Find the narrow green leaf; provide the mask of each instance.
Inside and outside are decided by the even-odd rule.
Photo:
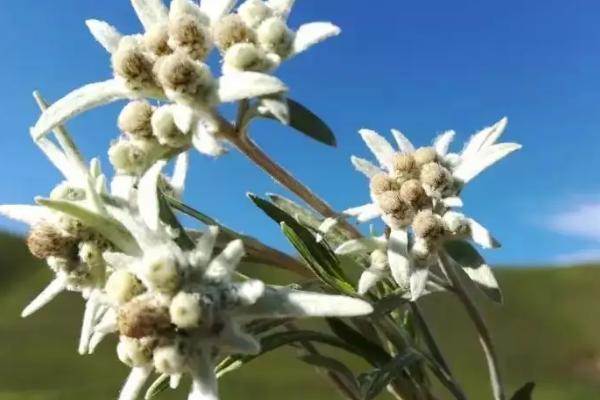
[[[444,248],[450,257],[455,263],[459,264],[470,279],[488,298],[497,303],[502,303],[503,299],[501,290],[491,268],[486,263],[484,259],[478,252],[473,245],[465,241],[457,240],[452,240],[444,242]]]
[[[361,398],[359,383],[350,369],[344,364],[336,359],[324,356],[320,354],[308,354],[310,355],[301,356],[300,359],[305,362],[316,367],[332,372],[340,379],[343,381],[345,387],[353,392],[357,398]]]
[[[267,194],[268,198],[278,207],[295,218],[300,223],[309,227],[313,230],[317,231],[325,219],[313,211],[283,196],[275,194]],[[336,225],[331,228],[324,236],[329,243],[334,247],[338,246],[351,238],[348,233]]]
[[[362,335],[340,319],[336,318],[327,318],[326,320],[332,332],[346,343],[351,344],[360,348],[364,358],[373,365],[377,366],[381,366],[390,361],[391,357],[384,349]]]
[[[179,234],[175,240],[180,247],[185,250],[190,250],[194,248],[195,244],[177,218],[165,196],[163,192],[159,191],[158,195],[159,209],[159,214],[160,220],[169,225],[172,229],[176,230]]]
[[[378,396],[391,381],[399,377],[403,370],[406,368],[412,367],[415,363],[421,360],[421,356],[417,353],[409,349],[403,353],[397,356],[381,367],[377,369],[364,374],[361,374],[358,379],[360,383],[361,389],[365,400],[371,400]]]
[[[533,391],[536,385],[535,382],[528,382],[514,393],[514,394],[511,398],[511,400],[532,400],[533,398]]]
[[[283,232],[309,265],[315,274],[325,282],[331,286],[335,287],[347,294],[355,294],[355,291],[340,267],[339,261],[333,251],[323,242],[318,242],[313,233],[308,228],[301,224],[292,216],[272,203],[253,194],[247,194],[251,201],[277,223],[281,225]]]
[[[298,232],[293,229],[283,222],[281,226],[284,234],[300,254],[306,262],[315,275],[328,285],[348,295],[355,295],[356,292],[353,286],[347,282],[346,278],[340,274],[338,262],[333,253],[316,241],[312,233],[302,231]]]
[[[305,106],[298,102],[289,98],[288,97],[287,102],[289,113],[289,126],[317,141],[333,147],[337,146],[335,135],[329,126],[320,118]],[[277,119],[273,114],[266,114],[265,116],[272,119]]]

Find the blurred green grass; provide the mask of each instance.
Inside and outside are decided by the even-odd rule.
[[[531,379],[538,383],[534,399],[549,400],[583,400],[600,398],[600,269],[589,266],[574,268],[497,269],[498,276],[505,293],[506,303],[502,306],[494,306],[481,297],[480,302],[490,322],[502,359],[503,368],[510,392]],[[22,308],[48,281],[51,275],[42,263],[33,260],[28,254],[21,238],[0,234],[0,400],[51,400],[78,399],[95,400],[115,398],[128,370],[118,362],[114,353],[114,341],[108,340],[101,345],[96,355],[83,357],[75,354],[82,312],[82,301],[74,294],[63,294],[41,312],[25,320],[18,317]],[[257,398],[268,399],[337,399],[336,391],[311,368],[299,362],[293,350],[273,352],[225,377],[221,383],[222,399]],[[451,364],[473,400],[490,399],[487,381],[487,371],[469,322],[456,301],[448,296],[435,295],[425,299],[423,303],[427,318],[448,355]],[[180,391],[163,394],[160,399],[185,399],[185,383]],[[442,392],[442,400],[449,397]]]

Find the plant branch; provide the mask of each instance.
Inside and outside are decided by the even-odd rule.
[[[440,266],[447,276],[455,289],[455,292],[461,301],[475,326],[478,333],[480,343],[486,357],[494,399],[497,400],[505,400],[506,396],[504,390],[503,381],[500,370],[497,355],[493,343],[490,332],[481,313],[465,287],[459,275],[445,253],[440,252],[439,259]]]
[[[332,218],[337,219],[341,216],[325,202],[262,151],[247,135],[244,126],[236,127],[217,114],[221,127],[220,134],[238,149],[242,153],[269,175],[277,182],[291,191],[303,200],[310,206],[326,218]],[[343,219],[339,219],[338,225],[342,228],[353,238],[360,238],[362,235],[354,226]],[[246,107],[243,103],[239,108]]]

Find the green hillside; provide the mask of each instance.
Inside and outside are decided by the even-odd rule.
[[[503,307],[485,306],[505,365],[504,371],[511,390],[528,380],[537,380],[536,400],[595,399],[600,397],[600,269],[588,267],[566,269],[498,270],[507,300]],[[41,312],[26,320],[19,319],[20,310],[48,281],[50,274],[42,264],[30,258],[20,237],[0,236],[0,400],[109,399],[114,398],[128,370],[115,359],[114,342],[106,341],[95,356],[80,357],[76,352],[82,305],[77,296],[65,294]],[[245,368],[226,377],[221,386],[223,399],[325,399],[336,398],[335,392],[310,368],[296,362],[293,350],[268,355]],[[457,374],[464,383],[473,400],[489,399],[485,365],[478,351],[476,339],[457,303],[433,296],[424,303],[428,318],[438,334]],[[163,395],[162,399],[185,399],[182,392]]]

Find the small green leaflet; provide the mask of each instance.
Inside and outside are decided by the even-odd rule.
[[[313,139],[329,146],[335,147],[337,144],[335,136],[330,127],[315,114],[302,104],[289,98],[287,100],[289,112],[289,126]],[[266,117],[273,119],[278,119],[269,113]]]

